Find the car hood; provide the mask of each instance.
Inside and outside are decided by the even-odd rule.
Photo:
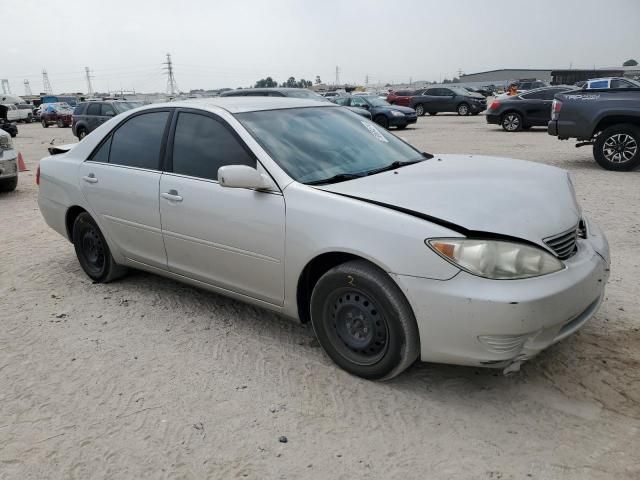
[[[502,158],[464,155],[437,155],[432,159],[394,170],[335,184],[318,187],[326,191],[348,196],[420,216],[469,236],[480,234],[494,234],[522,239],[544,246],[542,239],[569,230],[578,224],[581,214],[568,175],[564,170],[532,162]]]

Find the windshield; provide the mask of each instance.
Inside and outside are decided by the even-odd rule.
[[[337,176],[361,174],[387,166],[393,162],[409,162],[425,160],[421,153],[375,124],[345,109],[336,107],[313,107],[241,113],[236,115],[239,120],[285,172],[295,180],[302,183],[317,182]]]

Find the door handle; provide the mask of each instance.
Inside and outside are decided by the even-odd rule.
[[[170,192],[165,192],[161,193],[161,196],[166,199],[170,201],[177,202],[181,202],[183,199],[183,197],[179,195],[177,191],[173,189],[168,191]]]
[[[90,173],[86,176],[84,176],[82,177],[85,182],[92,183],[97,183],[98,181],[98,180],[93,173]]]

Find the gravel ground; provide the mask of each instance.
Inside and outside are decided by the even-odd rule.
[[[310,329],[257,308],[149,274],[136,273],[109,285],[92,284],[79,268],[72,245],[46,226],[38,210],[35,168],[50,142],[61,144],[73,141],[70,129],[43,128],[38,124],[22,126],[15,141],[31,171],[21,174],[17,192],[0,195],[0,479],[178,478],[469,479],[640,479],[640,172],[612,173],[596,167],[589,148],[577,149],[546,134],[544,128],[510,135],[479,117],[436,116],[420,118],[418,124],[398,134],[428,152],[484,154],[520,158],[560,166],[571,171],[583,210],[607,233],[612,249],[612,274],[603,308],[580,332],[546,351],[509,378],[494,370],[417,363],[397,379],[383,384],[360,380],[338,369],[320,349]]]

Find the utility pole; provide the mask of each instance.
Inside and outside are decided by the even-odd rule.
[[[1,82],[2,90],[3,94],[7,95],[11,94],[11,91],[8,79],[2,79]]]
[[[167,73],[167,87],[166,92],[171,96],[175,96],[179,91],[176,80],[175,79],[172,61],[171,56],[168,52],[166,55],[167,61],[162,63],[165,65],[164,69]]]
[[[53,92],[48,76],[46,69],[43,69],[42,73],[43,85],[43,91],[47,94],[52,94]]]
[[[85,66],[85,75],[87,83],[87,93],[89,97],[92,97],[94,93],[92,86],[91,80],[92,76],[90,75],[90,71],[89,67]]]
[[[24,81],[25,96],[32,96],[32,93],[29,81],[30,80],[26,79]]]
[[[369,82],[369,77],[368,73],[365,77],[365,86],[368,86]]]
[[[340,84],[340,79],[339,74],[340,76],[340,71],[339,66],[336,66],[335,73],[335,84],[336,86]]]

